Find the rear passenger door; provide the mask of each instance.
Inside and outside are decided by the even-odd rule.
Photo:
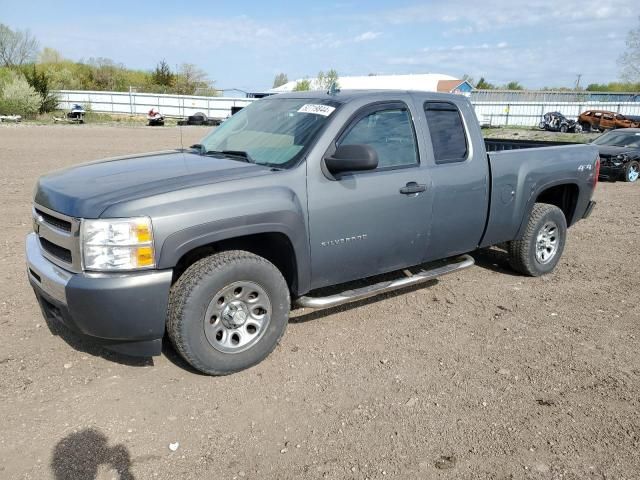
[[[487,156],[483,146],[484,142],[478,125],[467,125],[464,118],[476,120],[471,105],[467,102],[456,103],[439,101],[425,101],[423,107],[427,125],[426,139],[431,154],[428,159],[433,203],[429,239],[426,260],[443,258],[475,250],[483,234],[488,210],[489,186],[490,181]],[[460,108],[468,109],[463,117]]]

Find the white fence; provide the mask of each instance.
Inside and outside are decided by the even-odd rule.
[[[96,112],[127,114],[146,114],[153,106],[168,117],[182,117],[201,112],[212,118],[227,118],[233,106],[243,107],[255,100],[251,98],[238,98],[191,96],[127,92],[75,91],[62,90],[57,92],[60,99],[59,108],[69,109],[73,103],[88,105]],[[582,112],[590,109],[607,110],[623,114],[640,116],[640,102],[541,102],[509,102],[473,101],[476,113],[481,124],[496,126],[536,126],[545,112],[559,111],[569,118],[575,118]]]
[[[622,102],[618,103],[592,102],[473,102],[477,117],[482,125],[503,126],[537,126],[543,114],[547,112],[558,111],[570,119],[576,119],[580,113],[589,110],[606,110],[627,115],[640,116],[640,102]]]
[[[210,117],[223,119],[230,115],[232,106],[242,107],[248,105],[254,99],[246,98],[237,98],[193,96],[128,92],[78,91],[61,90],[56,92],[59,99],[59,109],[70,109],[72,104],[77,103],[89,106],[92,111],[105,113],[128,114],[146,114],[153,106],[168,117],[184,117],[200,112]]]

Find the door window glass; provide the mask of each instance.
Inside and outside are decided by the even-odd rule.
[[[378,169],[416,165],[418,161],[415,136],[410,115],[406,108],[395,108],[376,111],[360,119],[339,142],[338,145],[346,145],[363,144],[371,146],[376,150],[378,157]]]
[[[425,112],[429,131],[433,147],[436,164],[441,164],[459,162],[465,161],[467,157],[468,147],[465,130],[460,113],[456,106],[450,103],[442,102],[429,102],[425,104]]]

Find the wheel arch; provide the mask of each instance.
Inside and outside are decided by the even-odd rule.
[[[309,278],[308,268],[310,264],[308,250],[304,245],[304,232],[297,232],[285,225],[264,223],[252,225],[246,223],[223,228],[219,225],[200,225],[176,233],[166,239],[161,249],[158,264],[159,268],[174,268],[174,281],[192,264],[198,260],[213,253],[229,250],[245,250],[260,256],[270,261],[281,271],[293,295],[305,293],[308,288]]]
[[[537,192],[532,195],[525,210],[525,214],[517,234],[516,238],[521,238],[526,228],[528,219],[536,203],[544,203],[557,206],[564,214],[566,221],[567,227],[571,226],[576,220],[576,211],[580,195],[580,188],[576,183],[563,181],[558,181],[540,188]]]

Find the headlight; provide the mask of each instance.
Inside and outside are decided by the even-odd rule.
[[[112,271],[146,269],[155,267],[154,255],[153,232],[150,218],[146,217],[125,219],[116,219],[82,220],[81,237],[84,270],[97,271]]]

